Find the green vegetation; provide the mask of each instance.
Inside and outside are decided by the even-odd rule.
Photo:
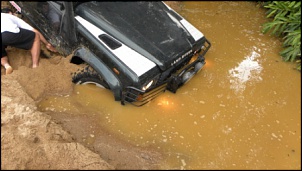
[[[283,49],[280,53],[284,61],[297,62],[297,70],[301,71],[301,1],[266,1],[260,3],[262,7],[269,9],[266,13],[267,17],[273,19],[273,20],[264,24],[262,31],[265,34],[270,32],[270,35],[275,35],[273,36],[281,37],[283,41]]]

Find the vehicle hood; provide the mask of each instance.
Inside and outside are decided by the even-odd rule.
[[[191,50],[196,41],[193,38],[185,28],[180,24],[181,17],[165,6],[165,4],[159,1],[147,2],[142,1],[136,2],[95,2],[87,2],[79,4],[75,9],[75,16],[79,16],[98,27],[110,35],[149,59],[158,65],[163,70],[165,70],[172,66],[172,63],[181,56]]]

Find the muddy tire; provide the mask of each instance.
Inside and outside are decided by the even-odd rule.
[[[90,66],[86,64],[84,65],[83,65],[82,69],[80,69],[72,74],[72,82],[75,84],[94,84],[99,87],[103,88],[110,89],[107,82],[102,78],[100,74],[99,74]]]

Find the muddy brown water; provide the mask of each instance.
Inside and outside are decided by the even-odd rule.
[[[134,145],[141,147],[151,147],[156,149],[164,155],[160,168],[165,169],[301,169],[301,73],[294,70],[295,64],[283,62],[278,54],[281,49],[281,42],[273,36],[265,35],[260,32],[263,23],[267,21],[265,17],[265,10],[257,7],[255,2],[209,1],[182,1],[178,12],[201,31],[211,41],[212,46],[206,56],[206,67],[175,93],[166,92],[145,106],[138,108],[130,105],[122,106],[119,102],[115,102],[110,92],[90,85],[80,86],[75,86],[74,91],[71,95],[63,97],[57,96],[49,97],[38,104],[41,111],[51,110],[58,112],[66,112],[78,115],[85,113],[93,113],[99,121],[100,126],[112,134]],[[93,143],[93,136],[89,139]]]

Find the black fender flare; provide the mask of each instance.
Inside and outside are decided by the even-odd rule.
[[[73,56],[76,56],[80,58],[92,67],[101,75],[108,84],[110,88],[114,95],[114,97],[116,101],[120,101],[122,98],[122,88],[119,79],[116,77],[111,69],[107,67],[103,61],[89,50],[87,48],[83,47],[79,47],[74,51]]]

